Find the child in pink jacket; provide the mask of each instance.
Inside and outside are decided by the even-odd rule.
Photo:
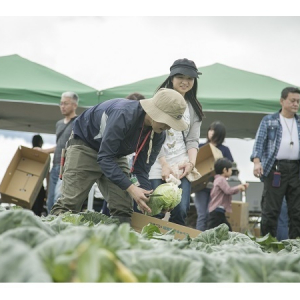
[[[208,230],[209,229],[216,227],[223,223],[229,226],[229,231],[232,231],[231,224],[226,220],[225,212],[232,212],[231,203],[232,199],[232,195],[237,193],[240,191],[245,191],[248,187],[249,184],[241,184],[237,186],[232,187],[228,184],[227,179],[231,176],[232,172],[232,162],[226,158],[219,158],[215,163],[214,167],[216,175],[215,174],[214,180],[213,187],[211,191],[211,200],[209,204]]]

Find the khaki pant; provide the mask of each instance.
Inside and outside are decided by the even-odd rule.
[[[80,212],[84,202],[88,197],[89,192],[95,181],[108,204],[111,216],[130,217],[133,211],[133,200],[130,195],[106,178],[97,162],[97,152],[84,144],[81,140],[76,140],[72,139],[68,142],[70,146],[67,148],[66,157],[62,179],[62,194],[61,196],[51,210],[51,214],[58,215],[67,211],[72,211],[74,214]],[[124,173],[129,177],[129,169],[128,162],[126,157],[122,157],[115,160]]]

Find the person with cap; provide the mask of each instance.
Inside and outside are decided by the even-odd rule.
[[[140,100],[145,99],[145,96],[142,94],[137,92],[133,92],[135,93],[132,93],[127,96],[126,95],[126,99],[133,100]],[[108,209],[106,200],[104,200],[103,203],[102,210],[101,208],[101,213],[106,214],[104,215],[110,216],[109,209]],[[131,168],[135,153],[134,152],[128,155],[127,156],[128,161],[129,165],[129,168]],[[134,211],[137,211],[136,201],[135,203],[134,201]]]
[[[183,96],[187,105],[186,109],[183,114],[183,119],[188,123],[188,127],[184,130],[180,130],[173,128],[167,130],[166,140],[157,158],[150,171],[149,175],[152,185],[153,190],[158,186],[168,181],[171,174],[181,180],[179,186],[182,190],[182,197],[181,201],[170,213],[169,221],[175,223],[182,225],[186,225],[186,219],[190,204],[191,182],[186,178],[193,170],[195,165],[200,135],[200,128],[203,116],[202,107],[200,103],[197,99],[197,78],[200,73],[193,61],[184,58],[176,60],[170,68],[170,74],[164,82],[158,88],[169,88],[175,90]],[[155,217],[163,218],[165,214],[161,214]],[[175,171],[179,168],[179,172]],[[175,166],[178,166],[176,170]]]
[[[80,212],[83,204],[92,186],[96,181],[102,194],[108,203],[111,217],[118,219],[121,223],[125,222],[130,223],[133,210],[133,198],[142,210],[151,213],[151,209],[147,205],[148,195],[152,193],[151,183],[148,178],[148,174],[164,142],[166,135],[165,130],[172,128],[179,131],[184,130],[188,127],[183,117],[186,107],[186,103],[182,95],[171,89],[160,89],[152,98],[135,101],[130,101],[126,99],[115,99],[109,100],[90,108],[85,111],[75,120],[72,133],[67,145],[65,163],[62,175],[62,195],[52,209],[50,214],[57,215],[69,211],[76,213]],[[137,152],[130,171],[126,155]]]

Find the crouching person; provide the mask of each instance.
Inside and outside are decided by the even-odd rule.
[[[179,131],[185,130],[188,126],[182,118],[186,108],[186,102],[180,94],[172,89],[161,88],[152,98],[135,101],[131,101],[127,99],[111,99],[88,109],[79,116],[74,123],[73,131],[67,145],[65,163],[62,176],[62,194],[51,210],[51,214],[56,215],[69,211],[76,213],[80,212],[83,204],[92,186],[96,181],[104,198],[108,203],[111,216],[118,219],[121,223],[125,222],[130,223],[133,210],[133,199],[142,211],[151,213],[151,209],[147,205],[148,199],[146,195],[152,193],[151,184],[148,178],[148,174],[165,140],[165,130],[172,128]],[[129,169],[126,155],[136,152],[131,169]]]
[[[227,212],[232,212],[231,202],[232,200],[232,195],[237,193],[240,191],[245,191],[248,187],[249,184],[242,184],[232,187],[228,184],[227,180],[232,174],[232,163],[229,159],[225,158],[219,158],[215,163],[214,167],[215,173],[213,187],[211,191],[211,200],[209,204],[208,229],[216,227],[224,223],[229,226],[229,231],[232,231],[231,225],[227,220],[225,214]]]

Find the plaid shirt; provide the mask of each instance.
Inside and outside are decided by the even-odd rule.
[[[256,134],[255,141],[252,154],[250,158],[251,162],[255,158],[259,158],[263,169],[263,177],[267,177],[276,159],[279,149],[282,137],[282,128],[279,114],[281,110],[279,112],[265,116],[262,120]],[[298,132],[298,137],[300,142],[300,120],[296,113],[295,116]],[[299,153],[298,157],[300,157],[300,146],[299,149]],[[263,181],[263,178],[260,179]]]

